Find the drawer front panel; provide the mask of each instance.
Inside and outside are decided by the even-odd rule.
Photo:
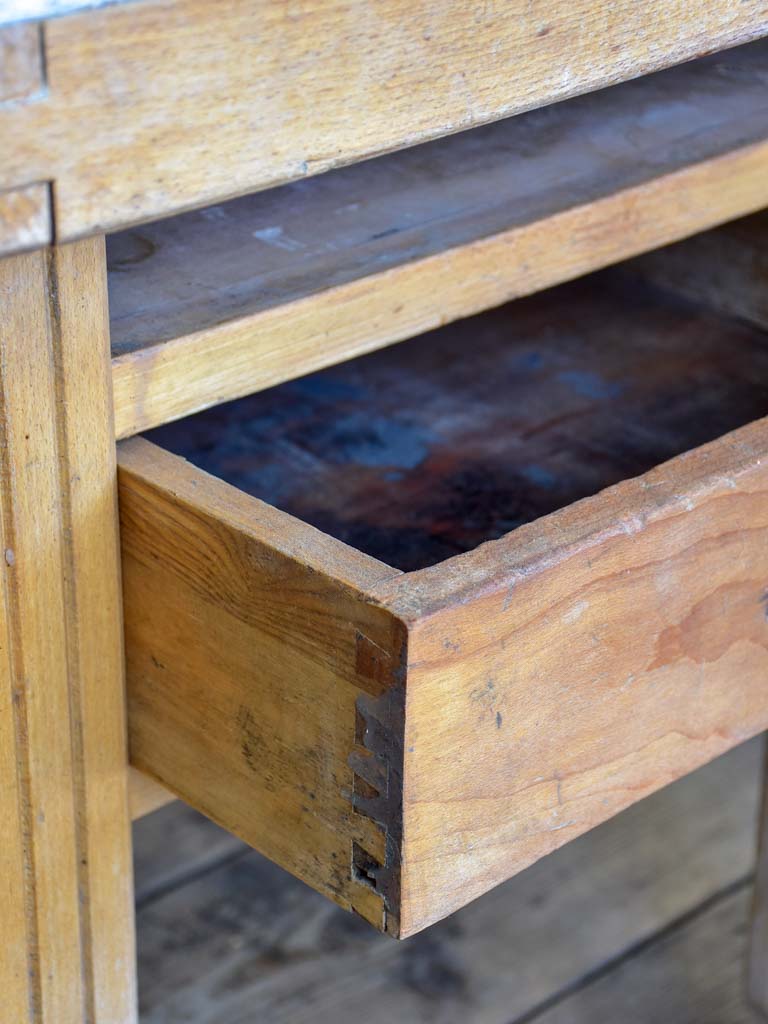
[[[764,420],[470,553],[385,585],[379,595],[410,619],[404,769],[402,931],[417,931],[642,797],[768,726],[768,421]]]

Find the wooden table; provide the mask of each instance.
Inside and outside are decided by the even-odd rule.
[[[325,2],[139,0],[102,6],[36,2],[0,6],[0,367],[4,697],[0,699],[2,936],[0,988],[9,1022],[128,1022],[136,1018],[129,795],[136,815],[169,798],[154,778],[377,927],[401,937],[423,928],[591,826],[768,725],[767,653],[760,599],[766,580],[766,429],[764,419],[434,567],[403,572],[237,490],[140,438],[122,444],[119,531],[116,441],[655,249],[768,206],[768,49],[768,2],[595,3]],[[757,273],[765,224],[759,218],[637,263],[633,272],[696,299],[718,290],[725,317],[764,318]],[[768,1009],[766,881],[759,885],[750,981],[755,1004]],[[712,275],[713,253],[729,252],[727,276]],[[657,665],[637,656],[644,642],[660,651]],[[145,774],[127,770],[126,717],[133,761]],[[658,560],[671,582],[660,598]]]

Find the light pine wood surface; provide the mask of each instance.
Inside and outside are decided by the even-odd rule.
[[[135,1020],[134,944],[130,840],[126,781],[127,765],[115,463],[110,386],[104,240],[95,239],[0,261],[0,301],[3,313],[0,376],[2,587],[2,698],[0,702],[0,752],[4,785],[0,787],[2,922],[4,947],[0,967],[3,1015],[9,1022],[55,1024],[121,1024]]]
[[[760,42],[562,104],[299,183],[120,234],[109,241],[114,388],[117,431],[119,438],[368,351],[617,261],[768,204],[768,98],[764,83],[768,44]]]
[[[435,4],[425,0],[383,0],[379,3],[305,2],[288,7],[279,0],[241,0],[213,6],[205,0],[148,0],[77,13],[43,23],[48,89],[40,101],[0,106],[0,137],[15,140],[0,156],[0,189],[13,189],[36,181],[53,182],[57,241],[147,220],[312,174],[583,93],[750,40],[768,32],[768,6],[764,0],[712,0],[694,7],[686,0],[659,0],[639,6],[634,0],[556,2],[468,5],[460,0]]]

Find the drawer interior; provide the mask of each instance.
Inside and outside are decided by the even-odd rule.
[[[768,414],[768,337],[756,326],[611,269],[434,331],[426,335],[159,428],[147,436],[218,477],[382,561],[407,572],[433,565],[597,492]]]
[[[739,262],[740,302],[725,303],[701,285],[712,242],[692,240],[681,248],[600,272],[157,429],[120,445],[119,463],[129,729],[133,764],[319,890],[389,934],[408,937],[667,783],[767,727],[768,623],[765,612],[768,548],[768,340],[752,300],[751,260]]]

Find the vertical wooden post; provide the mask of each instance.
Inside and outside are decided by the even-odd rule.
[[[768,1020],[768,736],[764,736],[764,761],[763,784],[758,832],[758,842],[756,870],[754,887],[748,965],[748,995],[753,1007]]]
[[[0,260],[0,755],[0,1000],[3,1020],[19,1024],[126,1024],[136,1019],[130,830],[127,803],[127,771],[114,437],[112,421],[104,240],[97,238]]]

